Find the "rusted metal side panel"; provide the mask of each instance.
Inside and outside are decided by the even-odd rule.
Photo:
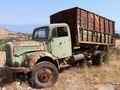
[[[113,22],[109,21],[109,26],[110,32],[112,35],[114,31],[113,30]]]
[[[82,42],[96,42],[96,44],[99,43],[114,44],[114,36],[115,30],[114,23],[113,21],[106,18],[102,16],[98,15],[94,13],[77,7],[70,9],[59,12],[55,14],[50,17],[51,23],[67,23],[69,25],[71,32],[73,46],[77,46],[78,45]]]
[[[94,16],[93,13],[88,13],[88,30],[93,30],[94,28],[94,18],[93,20]]]
[[[106,18],[105,21],[105,33],[109,33],[108,34],[110,33],[108,20]]]
[[[80,18],[81,22],[81,26],[80,24],[81,28],[86,29],[87,29],[87,22],[88,24],[87,19],[87,12],[85,10],[81,9],[81,20]]]
[[[109,21],[109,24],[110,34],[114,34],[115,32],[115,26],[114,28],[115,25],[114,24],[116,23]]]
[[[99,28],[100,30],[99,23],[100,23],[99,20],[99,16],[97,15],[94,16],[95,22],[95,31],[99,32],[100,31]]]
[[[100,19],[100,32],[104,32],[105,31],[105,27],[104,20],[101,16]]]

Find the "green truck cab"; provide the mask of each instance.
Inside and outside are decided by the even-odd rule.
[[[36,63],[37,63],[40,58],[47,57],[53,59],[53,60],[63,58],[72,56],[71,38],[69,27],[67,24],[63,23],[60,24],[51,24],[47,26],[43,26],[35,29],[32,36],[33,40],[32,38],[33,41],[20,41],[10,42],[7,44],[8,48],[7,46],[7,51],[5,52],[8,52],[7,57],[8,61],[7,59],[8,64],[6,65],[17,66],[21,66],[25,64],[26,60],[26,58],[30,58],[35,60],[31,63],[31,66],[33,62]],[[29,60],[30,62],[32,61],[30,60]],[[11,56],[11,60],[10,58]],[[9,53],[10,52],[12,53]],[[27,65],[28,67],[28,64]]]
[[[51,24],[47,26],[45,26],[39,27],[34,29],[31,41],[22,41],[8,42],[6,46],[6,66],[11,67],[14,72],[15,69],[15,72],[19,73],[23,72],[27,73],[31,72],[33,76],[31,77],[33,78],[35,78],[31,80],[35,83],[36,87],[43,87],[50,86],[56,82],[58,76],[58,72],[60,69],[59,59],[70,58],[72,55],[71,39],[70,30],[68,25],[64,23],[59,23],[61,24]],[[36,75],[40,77],[36,79]],[[50,82],[50,77],[52,77]],[[40,67],[39,64],[42,64]],[[39,84],[38,82],[37,80],[39,80]],[[45,68],[42,67],[47,67]],[[46,81],[48,80],[49,82]],[[25,70],[26,69],[28,70]],[[33,72],[35,73],[32,73]],[[44,85],[45,83],[45,86]]]

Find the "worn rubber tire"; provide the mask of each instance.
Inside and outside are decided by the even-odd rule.
[[[43,61],[41,62],[36,65],[35,66],[32,71],[32,77],[31,78],[33,87],[38,88],[44,88],[53,86],[56,82],[58,78],[59,73],[57,67],[52,63],[47,61]],[[43,76],[42,76],[45,71],[45,76],[46,74],[46,72],[48,76],[46,76],[44,77],[45,79],[47,77],[47,79],[51,79],[50,80],[43,82],[45,80],[43,79],[43,81],[39,79],[39,78],[43,77]],[[49,73],[50,71],[51,73],[50,77],[49,74]],[[47,69],[48,71],[46,71]]]
[[[98,66],[103,64],[104,60],[104,56],[102,54],[98,54],[95,56],[94,57],[92,61],[93,66],[94,65],[97,65]]]

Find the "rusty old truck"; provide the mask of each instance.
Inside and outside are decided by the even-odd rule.
[[[56,13],[50,16],[50,25],[47,25],[36,28],[33,30],[32,39],[33,40],[27,41],[18,41],[8,42],[6,45],[6,61],[4,67],[6,67],[17,73],[17,75],[21,75],[26,76],[30,79],[26,79],[31,82],[34,87],[38,88],[42,88],[49,87],[55,84],[58,78],[61,67],[65,65],[75,65],[78,63],[90,63],[94,65],[100,65],[104,63],[105,62],[105,58],[108,53],[109,48],[114,47],[115,43],[115,36],[114,38],[115,30],[115,22],[109,19],[86,10],[77,7],[65,10]]]

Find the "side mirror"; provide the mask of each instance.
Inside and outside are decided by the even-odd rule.
[[[47,40],[49,41],[53,41],[53,37],[52,37]]]

